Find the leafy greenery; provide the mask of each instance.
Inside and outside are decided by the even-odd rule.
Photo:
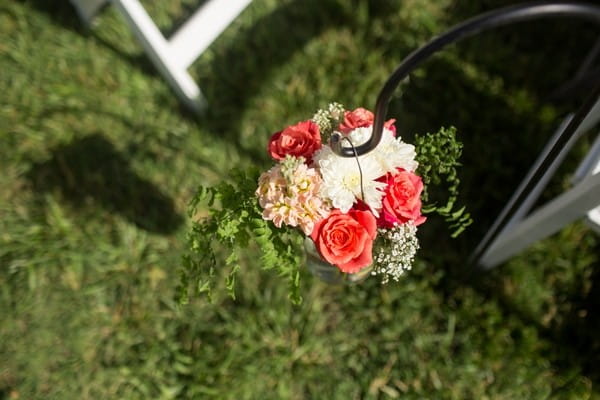
[[[419,164],[418,173],[422,176],[425,186],[422,196],[424,203],[423,213],[437,213],[443,217],[453,231],[451,235],[454,239],[467,228],[473,221],[465,206],[457,209],[456,203],[459,193],[459,186],[460,182],[457,169],[460,165],[459,160],[462,153],[462,144],[456,137],[456,127],[446,128],[442,127],[436,134],[417,135],[415,139],[415,146],[417,150],[417,160]],[[433,203],[428,205],[430,186],[437,186],[444,185],[445,204],[440,206]]]
[[[210,297],[216,268],[228,268],[226,286],[231,296],[235,299],[235,283],[236,275],[240,268],[240,257],[242,252],[246,250],[251,242],[257,244],[261,254],[260,261],[262,268],[269,270],[274,269],[281,275],[289,279],[290,297],[294,303],[300,303],[299,284],[299,270],[301,258],[299,250],[299,235],[295,230],[283,228],[278,229],[263,219],[255,194],[259,174],[257,169],[252,168],[248,171],[237,170],[232,172],[232,183],[223,182],[210,188],[201,187],[191,201],[189,215],[194,218],[203,200],[208,203],[208,217],[194,222],[188,237],[190,252],[184,256],[184,264],[180,271],[181,284],[178,297],[180,302],[185,303],[189,300],[189,286],[195,288],[194,294],[205,293]],[[223,264],[217,257],[216,242],[227,248],[227,253]]]
[[[456,240],[445,240],[433,223],[424,224],[421,239],[427,254],[401,282],[381,288],[374,279],[354,288],[326,286],[301,271],[303,303],[297,307],[289,301],[286,280],[261,269],[259,246],[250,246],[238,255],[242,279],[237,279],[235,302],[222,286],[213,291],[213,304],[196,295],[185,308],[177,304],[180,264],[190,226],[185,213],[199,183],[207,187],[234,180],[227,175],[231,167],[265,169],[270,163],[263,148],[270,134],[285,124],[300,120],[333,99],[353,107],[373,105],[378,89],[404,56],[454,23],[512,1],[436,0],[255,0],[190,69],[211,105],[202,119],[185,112],[113,7],[106,7],[90,30],[84,29],[69,1],[25,0],[0,2],[0,315],[0,400],[175,399],[477,399],[600,399],[598,298],[600,238],[581,222],[535,244],[494,271],[462,273],[462,264],[563,116],[579,104],[582,93],[550,102],[553,91],[575,73],[597,39],[597,28],[565,19],[523,24],[471,38],[430,60],[412,76],[389,109],[405,141],[415,143],[402,132],[435,132],[441,126],[454,126],[463,145],[460,203],[467,205],[476,222]],[[141,1],[166,34],[200,4],[195,0]],[[544,196],[556,194],[569,186],[568,179],[590,144],[584,137]],[[230,271],[215,269],[215,286],[224,285]],[[206,203],[198,204],[197,218],[209,215]],[[225,245],[214,248],[219,256]]]

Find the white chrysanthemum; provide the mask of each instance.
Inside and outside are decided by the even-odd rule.
[[[353,146],[358,146],[363,144],[371,137],[372,127],[362,127],[356,128],[347,134],[347,136],[352,142]],[[342,141],[342,145],[345,147],[351,147],[346,141]],[[384,128],[384,133],[386,130]]]
[[[418,166],[418,164],[415,160],[416,154],[414,146],[403,142],[399,139],[393,137],[392,132],[385,129],[380,143],[373,152],[373,156],[385,171],[395,173],[397,168],[402,168],[410,172],[414,172]]]
[[[336,155],[329,146],[324,145],[313,157],[314,161],[319,167],[323,180],[321,188],[321,195],[331,201],[333,206],[347,213],[358,198],[364,201],[377,216],[377,210],[382,208],[382,200],[385,183],[375,181],[384,174],[379,165],[369,156],[359,157],[360,171],[355,158],[347,158]],[[361,170],[362,172],[362,189],[361,186]],[[364,191],[364,198],[361,197]]]
[[[374,159],[378,164],[384,175],[389,172],[395,173],[397,168],[402,168],[413,173],[419,165],[415,160],[416,154],[414,146],[403,142],[400,138],[394,137],[391,130],[384,128],[381,140],[377,147],[365,156]],[[355,147],[366,142],[372,134],[372,126],[366,127],[356,128],[347,135]],[[343,140],[342,145],[345,147],[351,147],[348,143]]]

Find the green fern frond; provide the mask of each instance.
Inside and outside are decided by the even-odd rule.
[[[442,127],[436,134],[429,133],[415,136],[415,146],[417,150],[416,160],[420,163],[417,171],[422,178],[425,186],[422,196],[424,203],[422,210],[424,214],[436,213],[444,218],[449,225],[451,232],[451,237],[455,238],[471,224],[472,220],[465,206],[459,207],[456,203],[460,182],[458,175],[457,168],[461,165],[459,161],[462,154],[462,143],[456,139],[456,127],[447,128]],[[447,194],[446,200],[440,204],[430,201],[431,191],[433,187],[442,188]]]

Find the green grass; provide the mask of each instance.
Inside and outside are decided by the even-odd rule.
[[[251,251],[239,277],[235,302],[221,292],[212,305],[199,297],[183,308],[174,303],[177,272],[187,233],[186,206],[197,186],[223,180],[230,167],[269,163],[263,148],[270,133],[307,116],[334,99],[350,107],[371,106],[383,81],[406,54],[453,23],[506,2],[320,0],[290,1],[256,0],[191,68],[212,106],[200,119],[183,110],[113,9],[104,10],[92,31],[83,29],[68,2],[0,1],[0,399],[169,399],[173,398],[288,399],[600,399],[598,300],[600,239],[580,222],[537,244],[495,271],[466,274],[462,263],[565,111],[571,109],[580,96],[549,102],[547,96],[575,70],[598,34],[590,26],[576,23],[530,24],[482,36],[449,49],[417,72],[389,108],[405,137],[455,124],[464,143],[463,198],[477,221],[457,242],[433,221],[422,231],[422,261],[399,283],[382,288],[372,280],[359,287],[329,287],[304,274],[302,306],[291,305],[284,280],[260,270]],[[198,2],[174,0],[166,2],[143,2],[164,31],[170,31]],[[587,144],[580,144],[545,196],[562,191]]]

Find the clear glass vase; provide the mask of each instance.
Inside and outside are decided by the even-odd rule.
[[[308,237],[304,240],[304,245],[306,253],[306,262],[308,270],[316,277],[329,284],[355,284],[364,280],[369,276],[373,266],[371,265],[366,267],[355,273],[344,273],[335,266],[329,263],[322,258],[314,245],[314,242]]]

